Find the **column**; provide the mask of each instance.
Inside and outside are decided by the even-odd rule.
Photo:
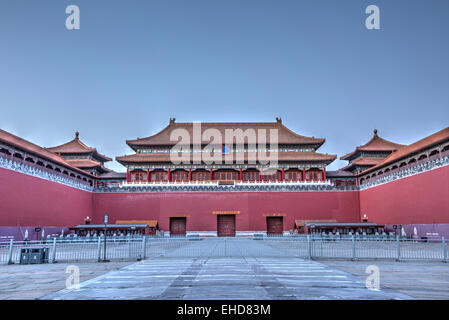
[[[130,174],[129,169],[127,169],[126,174],[126,182],[130,182]]]
[[[242,181],[243,179],[243,175],[242,168],[240,168],[239,176],[239,180]]]
[[[323,168],[322,177],[323,177],[323,181],[326,181],[326,168]]]
[[[171,171],[172,170],[168,169],[167,176],[167,181],[170,182],[171,182]]]
[[[285,172],[284,168],[282,168],[281,181],[284,181],[285,177]]]
[[[212,181],[213,179],[213,171],[211,167],[210,169],[209,180]]]
[[[147,171],[147,182],[150,182],[150,172],[148,168]]]
[[[306,175],[305,168],[303,168],[302,173],[302,181],[306,181]]]
[[[188,180],[191,181],[192,179],[192,173],[191,169],[189,169],[189,173]]]

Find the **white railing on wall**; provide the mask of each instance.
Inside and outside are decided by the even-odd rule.
[[[76,178],[64,175],[64,174],[53,171],[44,167],[40,167],[31,163],[29,164],[22,161],[17,161],[0,156],[0,168],[2,168],[18,172],[50,181],[55,182],[79,189],[87,191],[93,191],[94,188],[87,182],[81,181]]]
[[[439,157],[430,161],[418,163],[414,165],[408,165],[404,167],[396,169],[387,173],[383,173],[382,176],[373,177],[366,181],[366,180],[359,186],[361,191],[362,190],[404,178],[435,169],[448,165],[449,165],[449,155],[444,155],[446,156]]]
[[[210,186],[223,184],[228,185],[243,185],[241,186],[250,185],[302,185],[306,186],[311,185],[332,185],[332,182],[330,180],[322,181],[324,180],[310,181],[277,181],[279,180],[271,181],[255,181],[225,180],[227,181],[219,180],[205,180],[203,181],[170,181],[172,182],[164,181],[150,181],[152,182],[143,181],[123,182],[117,185],[123,187],[148,186],[189,186],[208,185]]]

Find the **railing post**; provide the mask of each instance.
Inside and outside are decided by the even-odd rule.
[[[400,261],[401,257],[400,242],[400,236],[398,235],[396,236],[397,248],[397,261]]]
[[[352,240],[351,238],[352,244],[352,261],[353,261],[357,260],[356,255],[355,237],[356,236],[352,235]]]
[[[447,262],[445,263],[449,262],[448,259],[448,254],[447,249],[446,242],[444,237],[442,237],[443,252],[444,262]]]
[[[307,239],[308,255],[309,259],[312,259],[312,254],[311,239],[309,234],[307,235]]]
[[[8,264],[12,264],[13,263],[12,258],[13,251],[14,239],[12,239],[11,238],[10,243],[8,258]]]
[[[50,263],[55,263],[56,251],[56,244],[57,240],[55,237],[53,240],[52,252],[51,256]]]
[[[144,234],[142,242],[142,248],[141,259],[144,260],[145,260],[146,254],[146,237]]]
[[[98,253],[98,262],[102,261],[101,260],[101,239],[102,238],[98,237],[98,243],[97,247]]]

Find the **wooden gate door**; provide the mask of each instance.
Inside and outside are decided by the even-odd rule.
[[[283,233],[283,217],[267,217],[267,234],[273,234],[282,235]]]
[[[170,235],[186,235],[186,218],[184,217],[178,217],[174,218],[170,218]]]
[[[218,236],[221,237],[234,237],[236,232],[235,231],[235,215],[233,214],[231,215],[218,215],[217,218],[217,228]]]

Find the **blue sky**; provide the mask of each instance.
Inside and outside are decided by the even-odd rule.
[[[316,1],[232,0],[159,0],[155,1],[45,0],[36,1],[0,0],[0,127],[42,146],[53,146],[72,140],[77,129],[85,143],[112,157],[132,152],[124,140],[152,135],[167,125],[170,117],[175,117],[180,122],[201,121],[208,122],[252,122],[274,121],[281,116],[284,124],[298,133],[327,139],[320,152],[341,155],[370,140],[374,128],[378,129],[380,136],[398,143],[408,144],[446,127],[449,119],[449,1],[443,0],[369,0]],[[69,31],[65,27],[65,8],[72,3],[80,7],[82,29]],[[365,9],[370,3],[380,7],[381,30],[366,30],[365,25]],[[346,164],[336,160],[328,169],[336,169]],[[122,165],[112,162],[108,167],[123,171]]]

